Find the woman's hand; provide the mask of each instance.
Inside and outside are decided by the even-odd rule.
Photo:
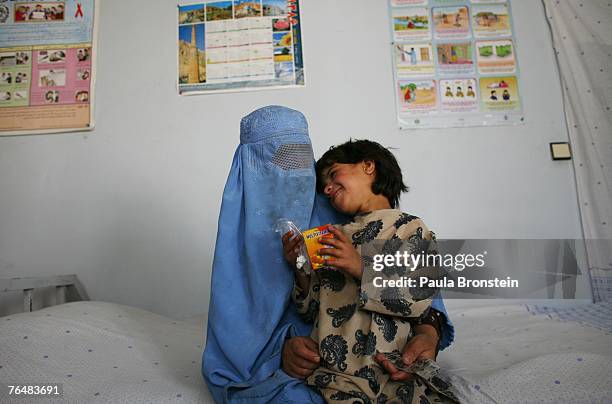
[[[318,346],[316,342],[309,337],[304,337],[296,336],[285,341],[282,351],[282,369],[289,375],[295,378],[303,379],[311,375],[315,369],[319,366],[320,358],[318,351]]]
[[[299,254],[299,248],[303,242],[303,238],[299,235],[296,237],[292,238],[294,234],[291,230],[282,236],[283,250],[284,256],[287,261],[291,266],[292,268],[296,268],[296,261]]]
[[[296,263],[300,248],[304,241],[301,235],[293,238],[293,232],[289,231],[282,237],[283,251],[285,258],[293,269],[296,276],[296,281],[301,290],[301,297],[305,297],[308,293],[310,282],[310,276],[306,275],[304,272],[299,270]]]
[[[318,250],[319,255],[328,255],[329,257],[322,262],[327,266],[338,269],[358,279],[362,279],[362,273],[363,269],[361,256],[354,247],[351,242],[341,231],[331,225],[329,228],[330,233],[333,234],[333,238],[324,236],[319,239],[319,243],[333,248],[322,248]]]
[[[439,339],[435,328],[427,324],[415,326],[415,336],[408,341],[404,347],[402,357],[404,364],[409,365],[419,358],[424,358],[434,360],[436,359],[436,351]],[[391,379],[397,381],[408,381],[414,376],[410,373],[400,371],[382,354],[380,353],[375,356],[375,360],[382,365],[390,375]]]

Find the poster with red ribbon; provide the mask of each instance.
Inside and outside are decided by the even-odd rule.
[[[94,128],[93,108],[95,73],[96,39],[95,24],[97,14],[95,0],[62,1],[54,0],[22,1],[0,2],[0,136],[90,130]]]

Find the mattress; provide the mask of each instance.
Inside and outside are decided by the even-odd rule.
[[[208,403],[213,402],[201,376],[201,357],[203,349],[203,326],[186,322],[178,321],[135,308],[111,303],[87,301],[69,303],[29,313],[16,314],[0,318],[0,381],[4,384],[63,383],[63,398],[53,402],[88,403],[140,403],[179,402]],[[0,396],[0,402],[25,403],[23,399],[8,400]]]
[[[208,403],[213,402],[200,374],[200,361],[204,340],[204,317],[196,317],[186,321],[175,320],[139,309],[111,303],[87,302],[68,303],[29,313],[18,314],[0,318],[0,381],[4,384],[63,383],[63,398],[57,402],[115,402],[146,403],[166,401]],[[438,360],[446,376],[452,380],[464,401],[472,403],[587,403],[612,403],[612,335],[606,330],[528,310],[525,305],[492,306],[485,300],[480,308],[471,302],[469,307],[448,301],[449,314],[455,324],[456,338],[450,349],[441,352]],[[22,403],[23,399],[8,400],[1,396],[0,401]]]
[[[601,310],[601,304],[581,306],[567,311],[590,313],[591,319],[602,313],[598,321],[581,322],[539,313],[526,305],[491,305],[491,301],[481,300],[479,306],[475,306],[473,300],[468,308],[452,301],[447,302],[449,315],[455,325],[455,341],[449,349],[440,353],[438,362],[467,400],[474,403],[612,403],[612,336],[610,332],[593,326],[611,322],[606,310]]]

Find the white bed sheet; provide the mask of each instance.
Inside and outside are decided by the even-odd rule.
[[[135,308],[104,302],[74,302],[37,311],[0,318],[0,383],[63,383],[65,402],[191,402],[208,403],[213,402],[200,374],[200,359],[203,348],[204,328],[202,317],[178,321]],[[529,313],[524,305],[488,306],[480,307],[452,307],[448,311],[456,326],[456,339],[450,350],[441,352],[439,362],[469,402],[532,403],[589,402],[612,403],[612,337],[610,333],[577,323],[553,319]],[[23,399],[8,402],[23,403]]]
[[[201,356],[203,349],[203,327],[175,320],[136,308],[110,303],[88,301],[68,303],[29,313],[17,314],[0,318],[0,381],[4,384],[63,383],[63,399],[56,402],[85,403],[124,403],[192,402],[207,403],[213,402],[201,376]],[[23,399],[7,400],[0,396],[0,402],[25,403]]]
[[[532,403],[612,403],[612,337],[610,333],[578,322],[564,321],[529,312],[525,305],[492,306],[484,299],[479,307],[458,307],[449,308],[448,312],[455,325],[456,334],[454,343],[449,350],[440,352],[438,361],[471,402]]]

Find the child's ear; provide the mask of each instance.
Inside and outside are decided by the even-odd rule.
[[[375,162],[371,160],[365,160],[361,163],[363,164],[364,171],[367,175],[371,175],[374,174],[376,169]]]

